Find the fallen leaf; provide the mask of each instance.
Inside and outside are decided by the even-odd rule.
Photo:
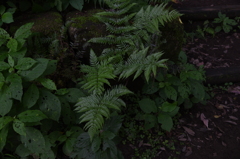
[[[225,142],[222,141],[222,145],[226,147],[227,146]]]
[[[194,136],[195,134],[196,133],[192,130],[184,126],[182,126],[186,132],[190,135]]]
[[[200,118],[203,122],[206,127],[208,128],[208,124],[209,120],[207,119],[206,118],[204,114],[202,113],[201,112]]]
[[[151,144],[147,143],[143,143],[143,146],[153,146]]]
[[[182,152],[185,152],[187,148],[185,145],[182,149]]]
[[[214,118],[218,118],[222,116],[220,115],[214,115]]]
[[[187,139],[185,138],[180,138],[179,141],[187,141]]]
[[[236,93],[234,94],[236,95],[240,94],[240,86],[236,86],[238,87],[230,87],[228,90],[228,92],[232,93]]]
[[[165,147],[160,147],[160,151],[161,150],[165,151],[166,150]]]
[[[185,155],[186,156],[188,156],[192,154],[192,148],[191,147],[187,147],[186,151],[187,151]]]
[[[234,120],[238,120],[238,118],[233,116],[229,116],[230,119]]]
[[[237,125],[237,123],[229,120],[228,120],[223,121],[231,124],[236,125]]]

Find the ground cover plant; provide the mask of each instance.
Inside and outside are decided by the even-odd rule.
[[[96,14],[97,19],[104,23],[109,34],[103,37],[95,37],[87,42],[101,44],[107,46],[100,52],[90,51],[89,64],[80,64],[79,69],[81,76],[75,88],[65,88],[59,89],[53,77],[58,65],[57,60],[44,58],[35,58],[33,53],[28,55],[26,41],[32,34],[30,30],[33,24],[29,23],[22,26],[11,36],[6,30],[0,28],[0,48],[1,52],[0,61],[1,68],[0,79],[1,95],[0,100],[2,104],[0,114],[0,132],[1,136],[0,145],[2,158],[11,158],[17,157],[26,158],[56,158],[58,152],[62,151],[67,156],[74,158],[124,158],[117,146],[120,142],[120,137],[126,137],[126,132],[133,133],[130,126],[137,122],[142,124],[142,131],[149,132],[159,131],[158,135],[164,135],[171,132],[181,109],[190,109],[194,103],[204,102],[208,97],[203,82],[205,78],[203,69],[195,67],[187,62],[187,58],[184,52],[180,52],[178,61],[173,61],[162,58],[163,53],[156,45],[155,40],[161,37],[161,30],[167,23],[177,19],[181,16],[177,11],[168,9],[165,3],[153,6],[148,5],[135,12],[130,9],[138,4],[123,0],[115,0],[113,1],[104,1],[110,9]],[[174,149],[173,143],[167,140],[161,143],[169,148]],[[140,84],[137,90],[130,88],[137,80]],[[154,153],[144,157],[155,157]],[[128,118],[133,116],[132,120]],[[124,128],[122,128],[124,120]]]

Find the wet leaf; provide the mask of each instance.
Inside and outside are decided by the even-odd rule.
[[[195,134],[196,133],[192,130],[184,126],[182,126],[186,132],[190,135],[194,136]]]

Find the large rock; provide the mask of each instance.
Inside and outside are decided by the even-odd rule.
[[[105,36],[106,34],[106,29],[105,24],[104,24],[97,19],[94,15],[99,12],[100,12],[104,11],[99,9],[94,9],[92,10],[88,10],[84,12],[74,11],[67,14],[66,19],[67,21],[71,21],[72,22],[68,30],[69,34],[69,37],[72,43],[72,47],[78,51],[78,56],[82,57],[85,59],[89,60],[89,53],[90,49],[92,49],[99,55],[100,55],[102,51],[106,46],[98,44],[89,44],[88,41],[89,40],[94,37],[98,37]]]
[[[34,22],[34,24],[31,30],[33,31],[31,32],[38,32],[48,36],[53,33],[58,32],[58,34],[61,30],[62,25],[63,27],[62,15],[57,12],[56,12],[50,11],[52,12],[48,12],[33,14],[26,14],[26,13],[15,18],[15,22],[11,24],[10,31],[12,33],[13,33],[21,26],[25,24],[30,22]]]
[[[10,23],[9,33],[14,34],[19,27],[27,23],[29,23],[33,22],[34,24],[31,30],[33,32],[32,36],[28,38],[27,42],[28,52],[30,56],[37,57],[49,57],[47,58],[53,57],[53,54],[57,54],[59,47],[57,41],[62,39],[61,38],[61,29],[63,25],[63,21],[60,13],[51,11],[52,12],[48,12],[33,14],[27,14],[25,13],[15,18],[15,22],[11,24]],[[55,46],[52,45],[53,43],[55,39]],[[53,46],[52,48],[48,47],[51,45]]]

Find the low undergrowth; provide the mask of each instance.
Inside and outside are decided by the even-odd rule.
[[[203,82],[205,78],[203,69],[195,67],[187,62],[186,56],[183,51],[179,55],[179,59],[176,63],[162,57],[163,53],[154,42],[161,37],[161,30],[165,24],[182,16],[177,11],[168,9],[166,4],[144,7],[136,12],[132,12],[131,8],[137,4],[126,0],[104,1],[110,9],[96,14],[96,18],[105,24],[109,34],[104,37],[96,37],[87,42],[93,45],[95,43],[107,46],[100,52],[90,51],[89,65],[79,64],[80,77],[74,88],[60,88],[59,79],[54,77],[60,73],[57,69],[61,61],[60,54],[55,56],[58,60],[43,58],[39,58],[28,52],[27,42],[32,34],[31,29],[33,23],[26,24],[19,28],[12,37],[5,29],[0,28],[0,102],[2,103],[0,111],[0,147],[2,158],[28,158],[55,159],[61,147],[64,154],[72,158],[123,158],[122,154],[117,147],[118,143],[131,142],[134,146],[140,139],[140,144],[146,144],[145,142],[155,148],[150,152],[142,152],[135,146],[136,157],[150,158],[156,156],[159,148],[163,146],[174,151],[174,145],[172,141],[162,141],[157,139],[172,131],[179,115],[179,109],[190,109],[194,103],[203,102],[208,98]]]

